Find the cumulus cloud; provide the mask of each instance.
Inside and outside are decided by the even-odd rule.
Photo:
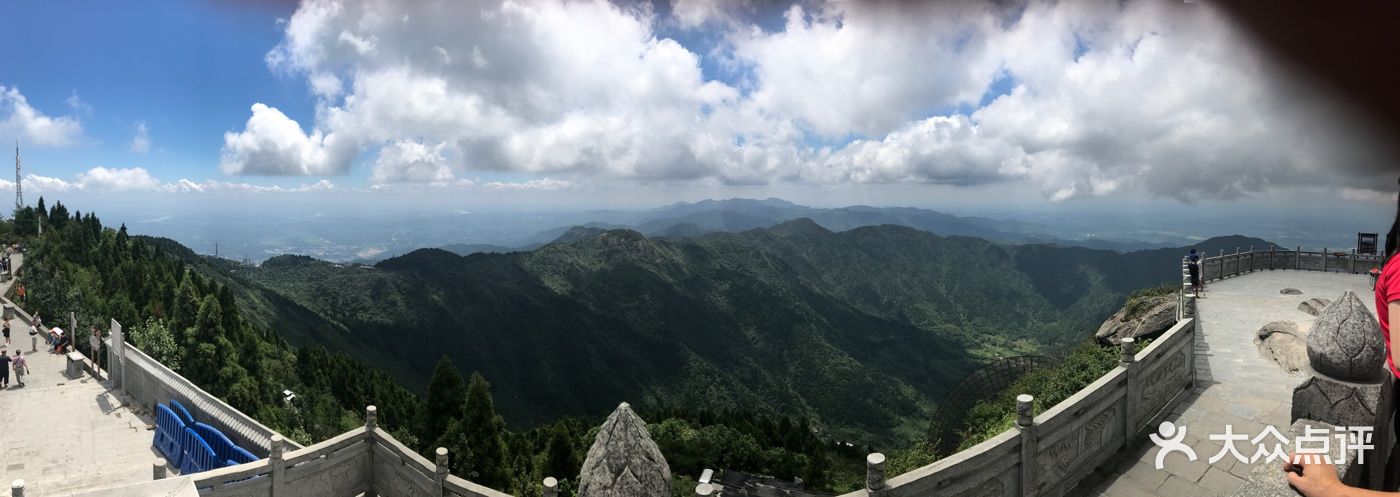
[[[151,142],[147,126],[143,120],[136,124],[136,132],[130,145],[130,151],[140,154],[145,154],[150,150]]]
[[[61,116],[57,117],[46,115],[29,104],[27,99],[17,88],[0,85],[0,135],[14,137],[26,142],[41,146],[68,146],[78,142],[82,134],[82,128],[77,118],[70,116]]]
[[[225,133],[220,168],[229,174],[270,175],[320,175],[344,173],[356,149],[336,132],[326,133],[318,129],[305,134],[299,124],[277,109],[256,102],[251,108],[252,114],[242,132]]]
[[[77,183],[81,188],[108,191],[117,191],[148,190],[158,188],[161,184],[143,168],[111,169],[103,167],[96,167],[78,175]]]
[[[446,166],[442,151],[445,143],[439,143],[431,147],[420,143],[404,140],[395,142],[382,148],[373,169],[371,182],[375,184],[408,182],[425,183],[442,183],[451,181],[454,176],[451,170]]]
[[[320,175],[345,173],[363,152],[377,150],[371,182],[448,184],[468,170],[510,171],[541,176],[733,184],[932,183],[956,186],[1018,181],[1038,186],[1051,201],[1128,192],[1192,201],[1249,195],[1278,187],[1315,185],[1365,189],[1364,177],[1328,169],[1386,161],[1331,106],[1283,81],[1210,5],[1144,1],[1029,2],[1013,5],[948,2],[795,2],[776,30],[744,17],[756,10],[749,2],[677,1],[664,19],[646,5],[620,6],[600,0],[473,4],[428,0],[408,4],[306,0],[285,23],[283,38],[265,57],[270,69],[303,78],[317,100],[314,121],[300,124],[273,108],[256,104],[243,130],[226,133],[221,168],[229,174]],[[663,25],[715,30],[721,41],[704,55],[656,32]],[[702,57],[712,57],[737,76],[720,79],[701,70]]]

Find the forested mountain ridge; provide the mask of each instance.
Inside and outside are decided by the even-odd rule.
[[[274,259],[259,269],[238,269],[235,276],[275,290],[346,329],[328,338],[363,360],[372,360],[417,390],[425,385],[432,363],[424,358],[445,353],[464,368],[478,370],[493,383],[501,410],[511,422],[528,424],[566,415],[603,413],[620,401],[674,405],[740,406],[812,419],[817,426],[848,440],[883,441],[906,439],[922,430],[925,416],[946,388],[986,357],[1062,349],[1087,337],[1133,290],[1179,279],[1180,250],[1121,253],[1037,245],[1003,245],[967,237],[944,237],[900,226],[874,226],[835,233],[801,218],[769,228],[675,239],[652,239],[630,230],[574,229],[557,241],[530,252],[460,255],[426,248],[367,267],[346,267],[318,261]]]
[[[592,439],[588,432],[600,419],[562,416],[518,430],[509,429],[495,412],[489,383],[474,372],[468,382],[459,368],[431,349],[425,357],[437,366],[424,395],[414,395],[377,367],[383,360],[356,361],[320,338],[346,335],[344,328],[262,286],[240,277],[237,262],[198,255],[173,240],[128,235],[126,228],[105,228],[94,214],[71,213],[59,202],[47,210],[41,197],[37,206],[17,210],[14,220],[0,220],[0,242],[23,244],[27,249],[21,279],[29,289],[26,309],[52,317],[76,313],[75,343],[84,348],[88,330],[105,328],[110,317],[125,324],[128,341],[186,378],[277,431],[307,445],[362,426],[364,405],[378,405],[380,425],[403,443],[427,455],[438,446],[452,450],[450,472],[523,497],[539,497],[541,478],[553,475],[561,480],[560,495],[572,496],[583,452]],[[860,452],[809,431],[806,419],[760,415],[749,409],[713,410],[705,406],[661,406],[644,409],[654,438],[670,459],[678,495],[688,494],[701,467],[736,467],[768,474],[798,475],[816,488],[845,492],[857,486]],[[325,264],[305,256],[285,256],[269,267]],[[319,334],[301,347],[293,347],[282,336]],[[285,388],[297,393],[295,400],[283,399]]]

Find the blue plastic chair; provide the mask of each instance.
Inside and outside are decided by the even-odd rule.
[[[181,449],[183,453],[183,460],[179,470],[183,476],[222,467],[208,443],[193,430],[186,426],[182,440]]]
[[[203,423],[194,423],[193,430],[206,441],[214,452],[218,461],[224,463],[220,467],[240,464],[257,460],[247,451],[236,445],[217,429]]]
[[[156,409],[156,423],[157,427],[153,444],[166,458],[172,467],[179,468],[183,459],[183,453],[181,449],[181,439],[187,427],[177,414],[164,404],[157,404]]]
[[[172,398],[169,402],[170,409],[175,412],[186,425],[193,425],[195,421],[189,412],[181,403]]]

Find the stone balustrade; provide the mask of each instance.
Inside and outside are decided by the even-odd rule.
[[[1284,269],[1341,272],[1355,274],[1364,274],[1372,268],[1381,266],[1382,257],[1377,255],[1356,254],[1355,250],[1337,251],[1324,248],[1319,251],[1306,251],[1299,247],[1291,251],[1272,248],[1265,250],[1250,247],[1246,250],[1236,249],[1234,253],[1219,252],[1214,256],[1203,255],[1201,262],[1202,277],[1205,282],[1261,270],[1277,270]]]
[[[271,440],[281,435],[199,387],[122,339],[121,325],[114,320],[112,324],[112,333],[106,341],[108,356],[107,365],[113,386],[125,393],[129,399],[139,404],[148,412],[153,412],[156,405],[174,399],[186,407],[196,419],[219,429],[236,444],[259,457],[267,457],[271,449]],[[281,437],[292,449],[300,449],[300,445]]]

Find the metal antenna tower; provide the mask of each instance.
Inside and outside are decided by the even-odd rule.
[[[18,142],[16,140],[15,172],[16,176],[15,184],[16,192],[15,209],[17,211],[23,207],[22,185],[21,174],[21,161]]]

